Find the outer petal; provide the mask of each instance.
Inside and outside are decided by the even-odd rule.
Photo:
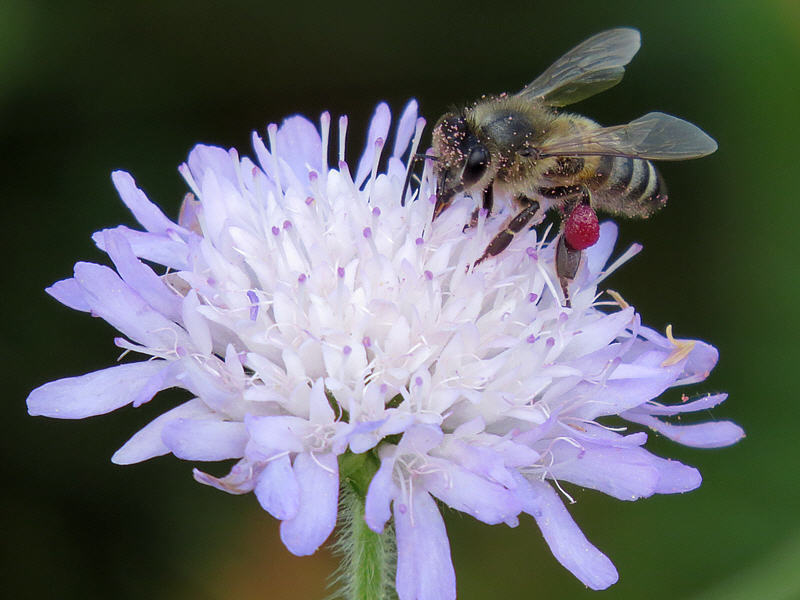
[[[555,462],[548,471],[554,478],[568,481],[600,491],[621,500],[634,500],[654,494],[660,477],[658,471],[653,463],[655,458],[642,448],[634,447],[629,448],[594,446],[586,444],[579,450],[565,443],[554,445],[553,451]]]
[[[655,464],[659,471],[659,479],[656,492],[661,494],[684,493],[698,488],[701,484],[702,478],[698,470],[692,467],[683,464],[676,460],[667,459],[663,459],[659,457],[653,457]]]
[[[260,476],[254,491],[262,507],[273,516],[280,520],[292,519],[297,515],[300,502],[300,489],[288,455],[286,455],[269,462]]]
[[[744,437],[743,429],[731,421],[719,421],[688,425],[675,425],[664,422],[652,416],[633,412],[626,412],[621,415],[627,420],[644,425],[666,437],[680,444],[691,447],[704,448],[713,448],[729,446],[737,442]]]
[[[555,558],[582,582],[592,589],[599,590],[607,588],[618,580],[618,574],[613,564],[606,556],[590,543],[572,519],[559,497],[549,484],[539,481],[529,482],[520,475],[517,475],[518,481],[516,492],[523,505],[525,511],[534,517]]]
[[[82,290],[73,277],[55,282],[52,286],[45,289],[45,291],[58,301],[72,309],[85,312],[89,312],[91,308],[86,301]]]
[[[379,138],[386,141],[388,131],[391,120],[391,114],[388,106],[384,101],[377,106],[369,127],[366,144],[363,152],[359,161],[354,181],[357,187],[360,187],[371,171],[376,151],[376,142]]]
[[[390,507],[391,500],[399,495],[399,489],[393,480],[394,454],[383,458],[380,467],[371,480],[368,490],[365,503],[365,520],[370,529],[380,534],[391,516]]]
[[[331,453],[314,455],[302,453],[295,458],[294,471],[300,491],[300,503],[297,515],[293,518],[282,522],[280,530],[282,540],[290,552],[298,556],[313,554],[325,541],[334,529],[338,508],[338,492],[339,486],[337,458]]]
[[[157,233],[164,233],[171,230],[180,230],[181,228],[169,220],[157,206],[151,202],[141,190],[137,188],[133,177],[127,172],[118,170],[112,173],[112,180],[122,200],[131,211],[136,219],[149,231]]]
[[[174,420],[166,426],[162,433],[162,438],[165,444],[176,457],[186,460],[207,461],[215,461],[242,457],[249,437],[244,424],[239,422],[228,422],[215,419],[183,419]]]
[[[215,415],[202,400],[195,398],[182,404],[159,416],[131,437],[112,457],[112,463],[123,465],[132,464],[169,453],[170,449],[165,445],[162,439],[162,432],[164,428],[175,420],[185,418],[189,419],[208,418]]]
[[[400,600],[451,600],[456,598],[455,574],[451,559],[449,543],[444,522],[434,500],[426,491],[418,489],[413,492],[408,505],[395,499],[394,510],[398,554],[397,563],[396,588]]]
[[[31,392],[27,400],[29,415],[68,419],[78,419],[107,413],[133,402],[149,379],[167,366],[168,361],[154,360],[116,366],[77,377],[66,378],[44,384]]]
[[[429,492],[453,508],[460,511],[465,512],[488,524],[498,524],[509,520],[518,515],[521,509],[518,501],[511,491],[500,485],[492,482],[461,467],[453,466],[445,472],[439,471],[432,475],[425,477],[425,486]]]
[[[82,289],[87,303],[91,308],[92,313],[102,318],[121,332],[138,343],[152,347],[171,347],[177,344],[185,347],[188,341],[184,332],[171,321],[155,310],[137,293],[133,290],[110,268],[98,264],[80,262],[75,265],[75,278]]]

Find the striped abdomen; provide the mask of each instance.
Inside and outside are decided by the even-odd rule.
[[[612,156],[600,156],[593,176],[587,183],[592,195],[592,203],[596,209],[628,217],[647,217],[656,212],[665,205],[667,198],[666,188],[662,177],[653,164],[649,160]]]

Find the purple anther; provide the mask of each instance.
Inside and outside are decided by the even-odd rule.
[[[347,345],[345,345],[342,349],[343,354],[345,355],[349,355],[352,351],[352,350],[351,346]]]
[[[259,309],[259,300],[257,294],[252,290],[247,291],[247,296],[251,303],[250,314],[250,321],[256,321]]]
[[[298,282],[302,284],[303,283],[306,281],[307,277],[305,273],[301,273],[297,278]]]
[[[292,224],[289,220],[285,220],[282,225],[282,226],[284,230],[288,230],[291,229],[292,225]]]
[[[415,384],[418,386],[422,386],[423,384],[423,379],[419,376],[418,375],[415,379]]]
[[[362,232],[364,238],[368,239],[371,237],[372,233],[371,228],[369,227],[365,227]]]
[[[546,345],[549,347],[553,347],[555,344],[555,338],[551,337],[549,337],[546,341]]]
[[[533,343],[539,338],[533,334],[529,334],[531,335],[527,336],[526,341],[529,343]]]
[[[380,216],[381,212],[380,208],[376,206],[377,207],[373,207],[372,212],[373,216],[377,217]]]
[[[371,340],[369,336],[365,336],[362,340],[362,345],[366,348],[372,347],[371,346]]]
[[[424,243],[424,239],[422,237],[418,237],[417,239],[416,237],[415,244],[417,245],[421,245]]]
[[[528,301],[531,303],[535,303],[538,298],[538,295],[535,293],[529,293],[528,297]]]
[[[433,273],[429,270],[425,270],[424,275],[426,279],[430,281],[431,280],[433,279]]]
[[[310,206],[314,202],[314,198],[310,196],[306,198],[305,203]]]
[[[530,246],[526,248],[526,252],[529,257],[535,260],[538,259],[538,256],[535,248]]]
[[[280,229],[276,226],[272,226],[271,231],[275,236],[279,235],[280,231]]]
[[[341,266],[337,268],[337,274],[339,278],[344,278],[345,274],[345,269]]]

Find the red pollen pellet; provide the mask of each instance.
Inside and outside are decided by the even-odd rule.
[[[595,211],[588,205],[581,204],[575,207],[567,217],[564,229],[564,233],[567,244],[574,250],[583,250],[595,244],[599,237],[599,222]]]

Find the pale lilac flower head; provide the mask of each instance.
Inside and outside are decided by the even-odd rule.
[[[389,107],[381,103],[370,125],[366,145],[354,170],[344,161],[346,118],[339,119],[338,163],[329,168],[330,117],[325,113],[318,126],[299,116],[267,128],[268,143],[253,135],[256,162],[215,146],[196,146],[180,170],[190,189],[176,224],[150,202],[128,173],[117,171],[111,178],[144,231],[122,226],[98,232],[93,238],[114,264],[77,263],[72,277],[55,283],[47,292],[69,307],[103,318],[122,333],[115,344],[141,358],[86,375],[47,383],[27,398],[30,414],[62,418],[82,418],[148,402],[161,390],[175,386],[190,391],[192,398],[149,423],[112,456],[115,463],[130,464],[168,453],[189,461],[239,460],[228,474],[220,478],[195,469],[196,480],[231,493],[254,493],[264,509],[281,521],[281,538],[296,555],[312,554],[336,526],[340,454],[374,452],[381,460],[366,497],[366,522],[376,532],[393,516],[398,544],[397,590],[401,600],[455,598],[455,580],[445,528],[435,498],[486,523],[516,525],[521,512],[533,515],[556,558],[590,588],[603,589],[618,579],[614,565],[584,537],[564,507],[565,483],[592,488],[623,500],[688,491],[701,484],[698,470],[646,451],[647,434],[622,422],[638,423],[686,446],[715,447],[737,442],[743,432],[729,421],[675,425],[663,418],[709,408],[725,400],[721,393],[672,406],[655,402],[667,389],[704,380],[716,362],[717,350],[702,342],[675,341],[643,326],[637,313],[623,302],[599,302],[602,279],[638,250],[636,246],[609,265],[617,232],[613,223],[602,224],[600,241],[590,249],[571,288],[572,308],[565,308],[554,270],[554,244],[532,231],[517,236],[499,257],[471,267],[508,216],[503,210],[465,230],[475,201],[461,197],[432,225],[434,189],[429,163],[413,200],[400,201],[401,189],[425,124],[412,101],[390,137]]]

